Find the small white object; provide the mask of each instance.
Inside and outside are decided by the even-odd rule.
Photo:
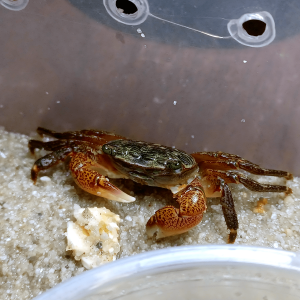
[[[241,122],[245,122],[245,119],[242,119]]]
[[[137,30],[138,33],[142,33],[142,31],[139,27]]]
[[[0,155],[2,158],[6,158],[6,155],[2,152],[0,150]]]
[[[292,205],[294,202],[293,196],[292,198],[290,195],[288,196],[284,199],[284,204],[287,206]]]
[[[145,33],[144,35],[142,32],[141,37],[145,38]]]
[[[125,219],[128,221],[132,221],[132,218],[130,216],[126,216]]]
[[[103,264],[114,260],[114,259],[120,250],[120,246],[118,240],[119,235],[118,232],[119,229],[118,224],[120,221],[120,217],[109,210],[105,208],[82,208],[78,205],[74,204],[74,216],[77,221],[75,222],[68,222],[66,235],[68,243],[66,250],[72,250],[75,260],[80,260],[85,268],[89,269],[97,267]]]
[[[47,95],[50,93],[46,92]]]
[[[191,135],[191,138],[194,138],[194,135]]]
[[[277,219],[277,214],[276,213],[272,213],[271,218],[272,219],[274,220]]]
[[[41,181],[46,182],[51,182],[51,179],[47,176],[42,176],[40,179]]]
[[[58,105],[60,102],[61,101],[57,101]]]
[[[177,103],[177,101],[174,101],[173,104],[176,105]]]
[[[247,63],[247,61],[245,60],[243,60],[243,63]]]

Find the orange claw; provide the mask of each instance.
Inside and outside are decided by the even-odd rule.
[[[155,214],[151,217],[147,223],[146,227],[146,231],[149,237],[153,236],[156,232],[156,239],[179,234],[186,232],[201,222],[203,215],[207,208],[206,203],[206,197],[204,191],[198,178],[196,178],[186,187],[181,191],[174,195],[180,205],[179,209],[172,206],[167,206],[155,212]]]
[[[73,155],[70,163],[70,168],[73,177],[76,183],[84,190],[92,194],[106,198],[114,201],[123,202],[127,203],[135,201],[135,198],[128,195],[109,182],[109,179],[99,173],[91,168],[95,167],[95,162],[86,155],[82,153],[78,153]]]

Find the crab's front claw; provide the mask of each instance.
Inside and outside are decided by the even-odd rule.
[[[146,225],[146,231],[149,237],[151,237],[156,233],[156,239],[179,234],[186,232],[201,222],[203,214],[206,210],[206,197],[203,189],[198,178],[196,178],[183,190],[178,193],[174,195],[181,207],[178,209],[172,206],[166,206],[156,211],[154,215],[150,218]]]
[[[112,200],[120,202],[129,203],[135,201],[135,197],[133,197],[125,193],[109,182],[109,179],[102,175],[98,174],[93,174],[97,172],[88,169],[87,170],[83,170],[74,176],[73,176],[76,183],[84,190],[92,194],[106,198]],[[90,178],[94,178],[91,181]]]
[[[95,170],[90,168],[93,167],[93,163],[86,155],[81,153],[78,153],[72,157],[69,167],[75,182],[84,190],[92,194],[106,198],[110,200],[127,203],[135,201],[135,197],[130,196],[119,189],[110,182],[109,179],[99,173]]]
[[[203,213],[198,215],[190,217],[183,217],[179,215],[179,210],[172,206],[167,206],[163,208],[155,212],[155,213],[149,220],[146,225],[146,231],[148,236],[151,237],[156,234],[156,239],[158,239],[183,233],[187,231],[195,226],[200,223],[203,217]]]

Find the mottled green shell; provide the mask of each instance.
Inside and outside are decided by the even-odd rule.
[[[122,162],[129,165],[143,168],[148,169],[160,170],[171,169],[178,173],[179,169],[183,170],[193,168],[196,164],[196,163],[193,157],[182,151],[161,145],[137,141],[127,140],[117,140],[106,143],[102,148],[103,152],[112,156],[120,163]]]

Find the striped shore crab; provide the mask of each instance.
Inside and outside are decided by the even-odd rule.
[[[242,184],[252,191],[265,192],[284,192],[288,194],[292,192],[289,187],[278,185],[262,184],[234,170],[240,169],[250,173],[260,175],[283,177],[287,179],[292,179],[292,175],[284,171],[265,169],[236,155],[220,152],[199,152],[188,154],[180,150],[157,144],[130,140],[118,135],[104,131],[88,130],[61,133],[38,127],[37,132],[41,135],[46,135],[56,138],[57,140],[46,142],[35,140],[29,140],[29,149],[33,153],[36,148],[52,151],[43,157],[39,158],[34,164],[31,171],[31,177],[35,184],[39,171],[47,169],[71,157],[69,168],[76,183],[84,190],[92,194],[104,197],[108,199],[123,202],[131,202],[136,199],[124,193],[110,182],[108,178],[121,178],[130,179],[141,184],[165,188],[171,190],[175,199],[179,203],[179,208],[169,205],[158,210],[147,222],[146,229],[148,236],[154,235],[158,238],[179,234],[187,231],[201,222],[203,214],[206,210],[206,197],[220,197],[223,212],[226,224],[229,231],[228,243],[234,243],[237,235],[238,225],[237,215],[235,211],[233,198],[228,183]]]

